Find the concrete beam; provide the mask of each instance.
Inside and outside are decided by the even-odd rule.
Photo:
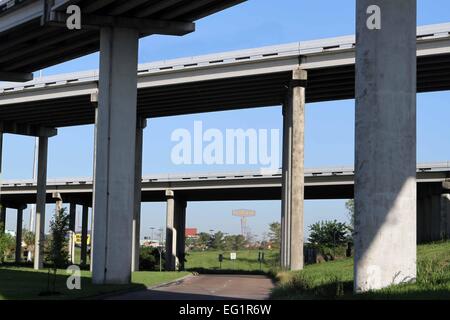
[[[82,14],[81,19],[82,29],[97,29],[106,27],[127,28],[137,30],[142,33],[149,34],[171,35],[182,36],[195,31],[195,23],[190,22],[167,20],[145,19],[117,16],[105,16],[86,14]],[[69,16],[63,12],[55,12],[53,11],[50,16],[49,23],[53,25],[60,26],[66,28],[66,21]]]
[[[13,82],[25,82],[33,80],[33,73],[26,73],[14,72],[10,72],[0,71],[0,81]]]
[[[57,128],[50,128],[21,123],[10,121],[0,121],[0,132],[5,133],[21,135],[37,137],[52,137],[57,135]]]
[[[146,126],[146,119],[139,119],[137,122],[136,134],[135,167],[135,192],[133,224],[132,266],[132,271],[139,271],[140,243],[140,228],[141,212],[142,178],[142,165],[143,143],[143,131]]]
[[[34,265],[34,269],[38,270],[43,268],[43,261],[45,238],[45,216],[46,194],[47,166],[48,142],[48,137],[39,137],[38,161],[37,184],[36,212],[35,225],[35,244]]]
[[[16,240],[15,257],[15,261],[18,265],[22,260],[22,241],[23,221],[23,209],[21,208],[17,209],[17,213],[16,234]]]
[[[416,277],[416,0],[357,0],[356,5],[356,27],[357,31],[356,68],[355,195],[355,292],[361,292],[379,289],[392,285],[414,281]],[[370,16],[367,12],[369,7],[375,5],[379,6],[381,10],[381,29],[368,29],[367,22]]]
[[[134,208],[135,178],[135,160],[137,81],[138,30],[115,28],[102,28],[100,46],[100,67],[99,100],[97,113],[96,134],[94,198],[93,260],[93,284],[128,284],[131,280],[132,237],[132,224]]]
[[[282,237],[281,260],[282,268],[292,270],[302,270],[304,265],[303,256],[303,245],[304,241],[303,228],[304,204],[304,132],[305,128],[304,124],[305,110],[305,86],[307,78],[307,72],[298,68],[293,71],[292,84],[289,90],[283,112],[284,119],[283,126],[283,156],[282,219]]]

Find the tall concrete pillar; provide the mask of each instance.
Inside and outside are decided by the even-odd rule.
[[[431,208],[432,212],[431,219],[431,229],[432,227],[431,233],[432,241],[438,241],[442,239],[441,236],[441,195],[436,194],[431,196],[431,203],[432,207]]]
[[[283,177],[282,200],[282,226],[281,261],[283,269],[296,270],[302,270],[304,265],[303,256],[303,248],[304,238],[303,229],[304,207],[304,150],[305,108],[305,88],[307,77],[307,72],[300,69],[293,70],[293,77],[283,112],[284,117],[283,124],[284,126],[283,131],[284,135],[283,140]]]
[[[88,223],[88,219],[89,207],[83,204],[82,209],[82,220],[81,241],[81,246],[80,265],[82,266],[86,266],[87,264],[87,251]]]
[[[146,119],[139,119],[137,122],[136,132],[135,169],[135,194],[133,224],[132,268],[132,271],[139,271],[140,242],[140,231],[141,209],[142,166],[143,140],[143,131],[146,126]]]
[[[184,270],[185,264],[185,240],[186,218],[186,214],[187,202],[184,200],[175,200],[175,214],[176,214],[175,218],[176,224],[177,236],[176,243],[177,241],[176,252],[177,270],[181,271]]]
[[[0,213],[0,232],[1,234],[5,233],[6,227],[6,211],[7,209],[5,205],[3,204],[1,204]]]
[[[47,166],[48,141],[48,137],[39,137],[38,158],[37,187],[35,226],[35,242],[34,265],[34,269],[38,270],[43,268],[45,233],[45,217],[46,195]]]
[[[131,282],[132,232],[134,206],[135,180],[135,152],[137,100],[137,77],[138,31],[124,28],[102,28],[100,34],[100,67],[98,108],[96,128],[95,174],[94,193],[94,206],[93,267],[93,284],[126,284]]]
[[[69,206],[69,259],[72,264],[76,263],[75,262],[75,247],[76,217],[76,204],[72,202],[71,202]]]
[[[417,216],[416,223],[417,223],[416,227],[417,243],[419,244],[424,242],[425,240],[425,231],[424,227],[425,221],[425,201],[423,196],[419,196],[417,200]]]
[[[23,221],[23,208],[18,208],[17,211],[16,235],[16,240],[15,257],[15,261],[17,264],[21,262],[22,258],[22,241]]]
[[[283,138],[282,161],[282,190],[281,213],[281,230],[280,257],[281,269],[288,270],[290,265],[289,254],[288,255],[289,249],[290,227],[289,219],[290,215],[290,178],[289,169],[291,166],[291,159],[289,156],[292,152],[291,148],[292,134],[290,123],[288,120],[288,100],[287,98],[283,108]]]
[[[386,287],[390,285],[414,281],[416,277],[416,0],[357,0],[356,35],[356,73],[355,202],[355,292],[361,292]],[[381,29],[376,29],[369,18],[373,16],[374,4],[380,8],[381,20]]]
[[[166,238],[165,249],[166,253],[165,257],[166,271],[176,271],[176,260],[177,252],[176,248],[177,244],[177,231],[175,225],[175,218],[176,214],[175,209],[175,205],[174,192],[171,190],[166,190]]]
[[[432,241],[432,218],[433,214],[432,205],[432,199],[431,195],[428,195],[425,200],[425,225],[424,223],[425,231],[425,241],[429,242]]]
[[[446,240],[450,238],[450,194],[442,194],[441,197],[441,238]]]

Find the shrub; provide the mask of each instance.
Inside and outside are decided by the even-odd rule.
[[[0,263],[3,263],[5,259],[10,257],[14,251],[15,249],[15,238],[10,235],[6,233],[0,233]],[[0,230],[2,230],[2,226],[0,226]]]
[[[346,257],[346,248],[347,244],[352,242],[351,229],[347,224],[335,221],[321,221],[314,224],[309,227],[310,231],[310,235],[308,240],[311,245],[319,250],[326,260],[333,260],[337,257]]]
[[[160,264],[160,256],[159,252],[157,248],[147,247],[141,247],[140,254],[140,260],[139,264],[140,270],[145,271],[152,271],[159,270]],[[164,255],[162,254],[161,260],[162,258],[161,264],[164,271],[165,260],[164,262]]]

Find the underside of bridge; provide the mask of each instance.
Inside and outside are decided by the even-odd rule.
[[[298,270],[303,268],[303,201],[308,198],[355,197],[356,213],[355,238],[355,292],[365,291],[416,280],[416,242],[433,238],[448,231],[448,196],[435,181],[423,187],[416,185],[416,92],[450,90],[450,27],[427,33],[427,27],[416,35],[416,0],[357,0],[357,39],[293,48],[291,52],[256,52],[198,62],[187,59],[174,65],[147,66],[137,72],[138,38],[152,34],[185,34],[194,31],[193,21],[244,1],[206,0],[115,1],[59,0],[45,2],[28,0],[0,13],[0,76],[4,80],[29,80],[32,71],[100,50],[100,67],[98,72],[82,78],[65,78],[43,83],[35,82],[3,89],[0,98],[0,132],[35,136],[39,137],[37,194],[10,195],[10,207],[37,201],[35,267],[41,269],[44,232],[46,193],[47,147],[49,138],[55,135],[59,127],[95,123],[95,149],[94,190],[68,200],[82,202],[94,210],[92,265],[94,283],[129,283],[138,252],[136,243],[141,201],[167,201],[166,252],[168,269],[182,268],[183,236],[187,201],[216,200],[242,200],[245,196],[237,189],[209,188],[200,191],[165,189],[139,194],[143,122],[144,118],[278,105],[283,105],[283,165],[281,185],[268,187],[263,193],[256,189],[249,191],[245,198],[260,197],[282,199],[282,238],[281,261],[283,269]],[[323,187],[306,185],[304,170],[304,111],[306,103],[352,98],[356,100],[355,184]],[[88,24],[82,31],[70,31],[61,26],[65,20],[65,8],[72,4],[79,5]],[[379,6],[383,15],[382,29],[367,28],[367,7]]]

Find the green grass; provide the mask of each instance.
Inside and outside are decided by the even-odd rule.
[[[58,270],[56,281],[56,291],[61,294],[45,297],[38,295],[42,292],[47,291],[48,274],[48,270],[36,271],[30,268],[20,267],[8,267],[0,266],[0,300],[35,299],[69,299],[92,298],[103,294],[133,290],[145,289],[145,288],[177,279],[185,276],[189,274],[188,272],[135,272],[132,276],[132,283],[128,285],[93,285],[91,279],[91,273],[87,271],[81,271],[81,290],[68,290],[66,286],[67,276],[64,270]],[[53,276],[49,278],[53,281]]]
[[[450,299],[450,242],[442,242],[418,246],[418,274],[416,283],[393,286],[379,291],[353,295],[353,259],[348,259],[306,266],[304,270],[297,272],[282,272],[277,275],[278,284],[272,294],[272,299]]]
[[[277,250],[264,250],[265,260],[261,265],[258,261],[258,250],[242,250],[237,252],[237,259],[233,261],[230,258],[230,251],[215,251],[187,252],[186,259],[185,268],[190,271],[209,272],[220,272],[224,273],[241,272],[268,272],[277,265],[276,258],[278,254]],[[223,258],[221,269],[218,258],[219,254],[223,254],[224,260]]]

